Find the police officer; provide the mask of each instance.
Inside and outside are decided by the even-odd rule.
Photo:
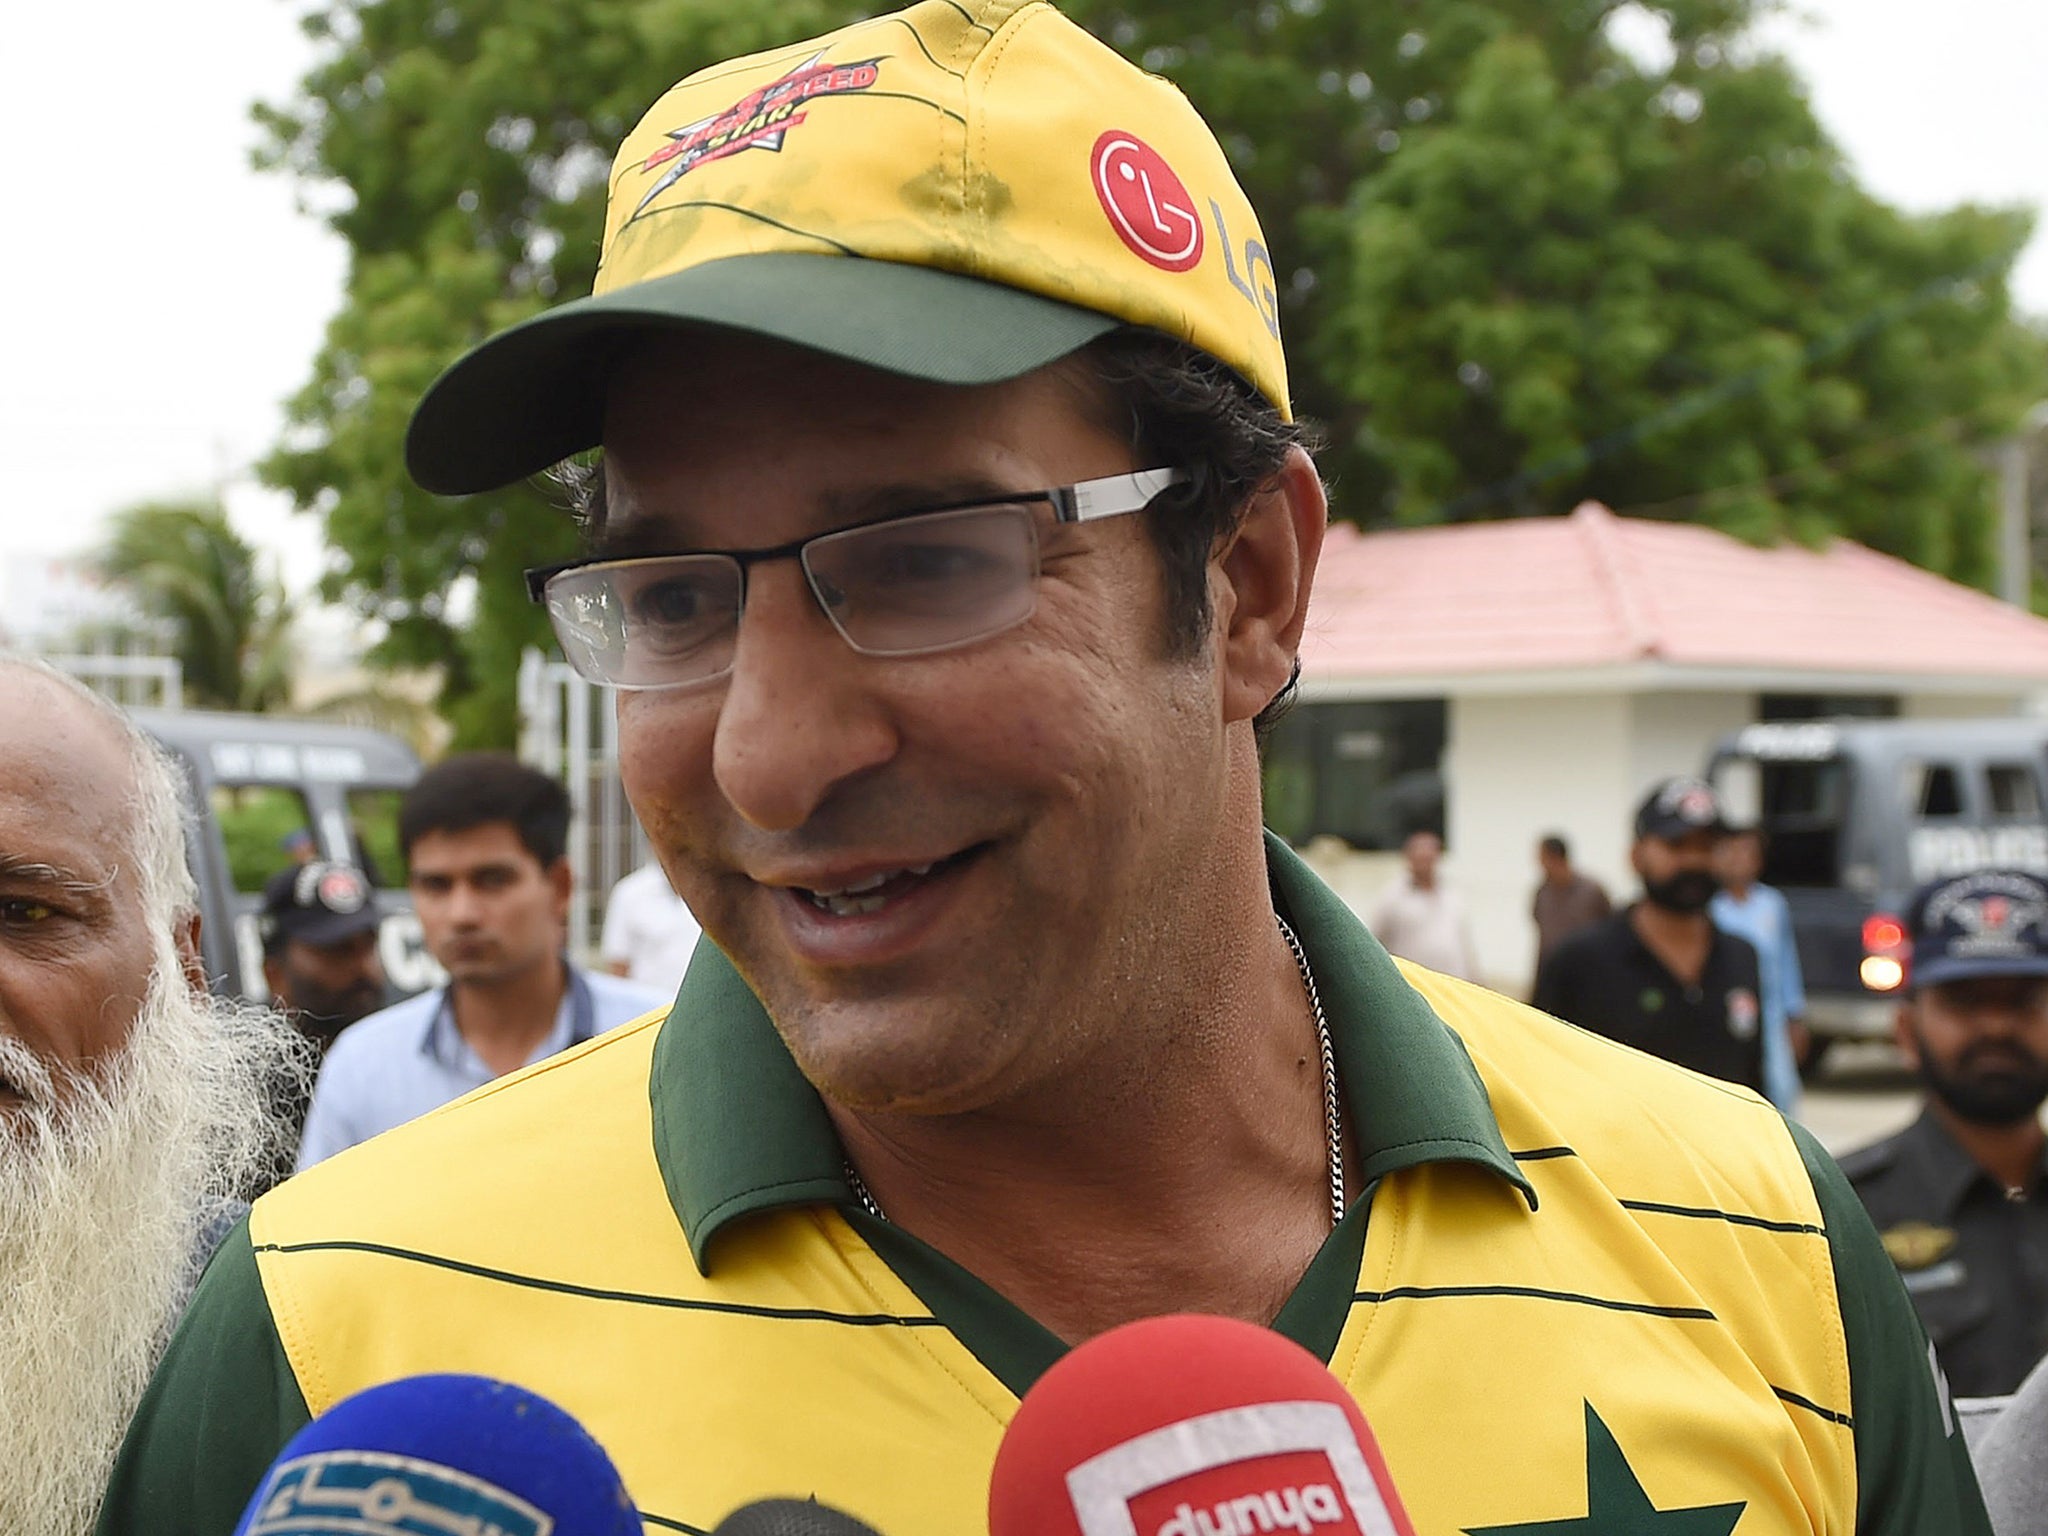
[[[345,1027],[385,1006],[391,999],[376,944],[381,918],[371,887],[362,872],[349,865],[313,860],[275,874],[266,884],[259,919],[263,948],[263,972],[273,1002],[322,1053]]]
[[[303,1058],[271,1085],[272,1104],[286,1131],[271,1164],[247,1192],[252,1199],[289,1175],[310,1104],[313,1074],[340,1032],[395,1000],[376,946],[382,917],[369,879],[355,866],[313,858],[276,873],[265,884],[258,920],[263,950],[263,973],[272,1003],[307,1043]]]
[[[1902,1132],[1841,1159],[1920,1313],[1954,1393],[1970,1397],[2009,1393],[2048,1349],[2048,1145],[2037,1114],[2048,1093],[2048,881],[2023,871],[1990,869],[1934,883],[1917,892],[1906,914],[1913,945],[1906,994],[1895,1020],[1896,1040],[1928,1091],[1921,1116]]]
[[[1656,785],[1637,810],[1631,862],[1642,883],[1642,900],[1561,942],[1539,969],[1533,1003],[1547,1013],[1694,1070],[1759,1089],[1762,1085],[1758,960],[1752,945],[1715,927],[1707,911],[1719,884],[1713,870],[1714,853],[1728,829],[1714,789],[1697,778],[1673,778]]]

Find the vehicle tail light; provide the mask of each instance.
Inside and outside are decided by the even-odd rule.
[[[1876,913],[1866,918],[1862,926],[1862,942],[1866,953],[1859,966],[1859,978],[1867,989],[1876,992],[1895,992],[1905,984],[1908,937],[1904,924],[1895,916],[1887,913]]]

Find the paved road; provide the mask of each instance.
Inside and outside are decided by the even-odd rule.
[[[1800,1117],[1829,1149],[1837,1155],[1903,1128],[1918,1112],[1919,1098],[1915,1082],[1890,1044],[1839,1045],[1830,1054],[1817,1081],[1809,1084]]]

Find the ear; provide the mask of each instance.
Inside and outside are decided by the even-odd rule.
[[[185,915],[174,927],[173,942],[188,987],[195,997],[204,998],[210,992],[201,945],[202,916],[195,910]]]
[[[1222,676],[1226,721],[1252,720],[1289,681],[1304,631],[1312,585],[1327,524],[1327,503],[1322,483],[1308,454],[1296,446],[1270,484],[1251,498],[1244,517],[1212,568],[1211,592],[1222,642]]]
[[[284,965],[279,958],[266,956],[262,964],[262,971],[271,1003],[277,1006],[283,992],[286,975]]]
[[[545,876],[549,884],[557,917],[566,920],[569,902],[573,891],[574,882],[573,871],[567,856],[558,856],[546,869]]]

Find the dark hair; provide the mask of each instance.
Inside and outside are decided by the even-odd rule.
[[[1320,440],[1305,423],[1288,420],[1231,368],[1189,344],[1157,331],[1126,327],[1099,338],[1068,359],[1076,379],[1094,386],[1085,405],[1105,429],[1128,442],[1141,465],[1182,467],[1190,478],[1157,498],[1145,514],[1165,571],[1167,656],[1176,660],[1192,656],[1206,636],[1211,616],[1206,568],[1217,548],[1238,526],[1253,495],[1271,485],[1295,447],[1315,450]],[[589,535],[601,531],[606,507],[602,460],[568,461],[552,475]],[[1300,672],[1298,657],[1288,681],[1253,721],[1261,742],[1294,703]]]
[[[1569,855],[1568,845],[1562,836],[1555,834],[1548,834],[1543,837],[1539,844],[1540,852],[1568,861]]]
[[[504,753],[479,752],[453,755],[425,771],[402,798],[398,818],[399,838],[408,860],[418,839],[434,832],[458,832],[501,821],[511,824],[524,848],[545,868],[565,855],[571,811],[567,793],[559,782]]]

